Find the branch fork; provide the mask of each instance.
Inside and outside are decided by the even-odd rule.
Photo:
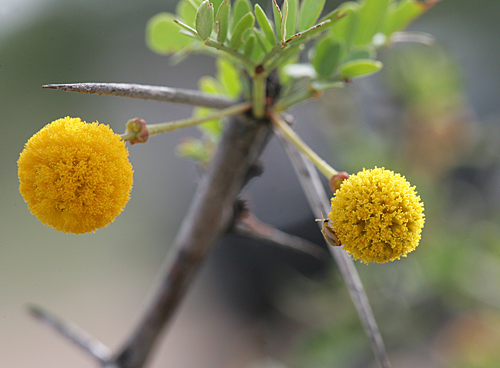
[[[234,205],[241,190],[251,177],[258,160],[273,131],[283,144],[292,161],[315,216],[319,218],[321,206],[328,207],[328,199],[317,174],[310,161],[304,158],[297,150],[308,156],[326,177],[341,179],[343,175],[332,168],[311,150],[293,131],[278,113],[268,109],[266,115],[270,118],[258,119],[240,113],[250,108],[248,102],[245,108],[232,113],[215,156],[207,172],[202,179],[174,242],[171,252],[162,267],[160,281],[150,305],[136,329],[122,348],[115,355],[111,354],[108,348],[72,324],[64,322],[39,307],[30,306],[31,313],[45,322],[85,350],[105,368],[139,368],[143,367],[160,333],[170,321],[204,261],[222,235],[230,231],[304,251],[317,257],[323,257],[319,249],[263,224],[248,212],[234,213]],[[353,262],[339,247],[328,247],[336,261],[372,346],[377,361],[382,368],[391,368],[385,348],[366,295]],[[124,84],[79,84],[75,85],[49,85],[44,87],[87,93],[108,94],[139,98],[159,99],[157,93],[165,92],[165,88],[146,86],[130,85],[130,92]],[[237,105],[232,101],[183,91],[179,94],[169,88],[162,98],[171,102],[195,104],[201,100],[202,106],[213,107],[229,110]],[[135,129],[140,131],[147,126],[140,119],[134,119]]]

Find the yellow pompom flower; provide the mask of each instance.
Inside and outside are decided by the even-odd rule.
[[[363,171],[344,180],[332,199],[328,225],[336,234],[345,251],[349,253],[355,260],[359,259],[367,264],[371,261],[383,263],[404,257],[418,245],[424,223],[423,204],[415,190],[405,178],[400,175],[383,168],[377,168],[369,170],[363,169]]]
[[[60,231],[79,234],[93,231],[106,226],[121,213],[129,199],[133,181],[133,170],[128,158],[128,151],[123,140],[106,125],[97,122],[89,124],[77,118],[66,117],[55,121],[45,126],[27,142],[18,162],[19,189],[31,212],[47,226],[51,226]]]

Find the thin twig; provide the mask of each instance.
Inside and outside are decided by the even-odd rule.
[[[29,305],[28,308],[31,314],[38,319],[39,319],[66,338],[73,342],[91,356],[97,360],[103,365],[110,361],[112,354],[109,348],[74,324],[64,321],[37,305]]]
[[[323,260],[328,254],[324,249],[315,244],[300,237],[289,234],[273,227],[258,220],[256,216],[249,212],[246,211],[239,215],[230,232],[234,233],[234,234],[251,238],[284,248],[308,254],[318,259]]]
[[[196,90],[181,89],[158,86],[118,83],[79,83],[75,84],[51,84],[42,86],[42,88],[61,90],[71,92],[76,92],[92,94],[117,96],[176,103],[214,108],[226,108],[237,103],[237,101],[220,96],[204,94]]]
[[[138,368],[143,366],[160,332],[171,319],[197,274],[203,262],[211,252],[218,239],[226,232],[233,218],[235,200],[246,182],[249,174],[271,134],[270,122],[256,120],[246,116],[239,115],[230,117],[216,154],[207,173],[202,179],[180,228],[168,257],[162,268],[159,283],[150,305],[135,331],[114,360],[116,366],[122,368]]]
[[[381,334],[375,319],[367,296],[352,259],[339,247],[328,246],[337,264],[340,272],[346,285],[370,342],[376,360],[381,368],[389,368],[391,367]],[[311,162],[302,154],[287,140],[279,129],[275,129],[275,133],[284,147],[295,169],[312,211],[318,219],[321,215],[321,207],[328,208],[330,207],[328,198],[316,170]]]

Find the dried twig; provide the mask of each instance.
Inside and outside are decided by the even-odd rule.
[[[42,88],[61,90],[71,92],[76,92],[101,95],[108,95],[160,101],[207,107],[214,108],[227,108],[237,103],[237,101],[229,99],[225,97],[205,94],[196,90],[181,89],[158,86],[118,83],[79,83],[75,84],[51,84],[42,86]]]
[[[375,319],[367,296],[352,259],[339,247],[328,246],[335,260],[355,306],[369,340],[376,359],[381,368],[389,368],[391,367],[381,334]],[[330,207],[328,198],[316,170],[310,161],[305,158],[288,140],[286,140],[279,129],[275,129],[275,133],[284,147],[295,169],[312,211],[317,218],[321,218],[321,207],[328,208]]]
[[[112,356],[110,349],[89,334],[70,322],[64,321],[37,305],[29,305],[28,307],[31,314],[45,323],[78,346],[91,356],[104,365],[111,360]]]

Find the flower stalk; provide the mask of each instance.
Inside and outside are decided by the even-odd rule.
[[[219,110],[213,113],[207,115],[188,118],[170,122],[147,125],[145,127],[149,134],[151,136],[170,131],[203,123],[210,120],[228,116],[237,115],[247,111],[252,107],[251,103],[245,102],[246,103],[237,104],[228,108]],[[138,142],[137,137],[139,130],[130,129],[130,125],[127,125],[127,130],[125,134],[121,135],[122,139],[126,141]]]
[[[268,110],[269,118],[273,123],[275,127],[281,130],[281,131],[291,143],[293,143],[300,151],[306,155],[323,175],[329,180],[335,175],[340,173],[332,167],[327,163],[302,140],[281,117],[279,114],[272,110]]]

